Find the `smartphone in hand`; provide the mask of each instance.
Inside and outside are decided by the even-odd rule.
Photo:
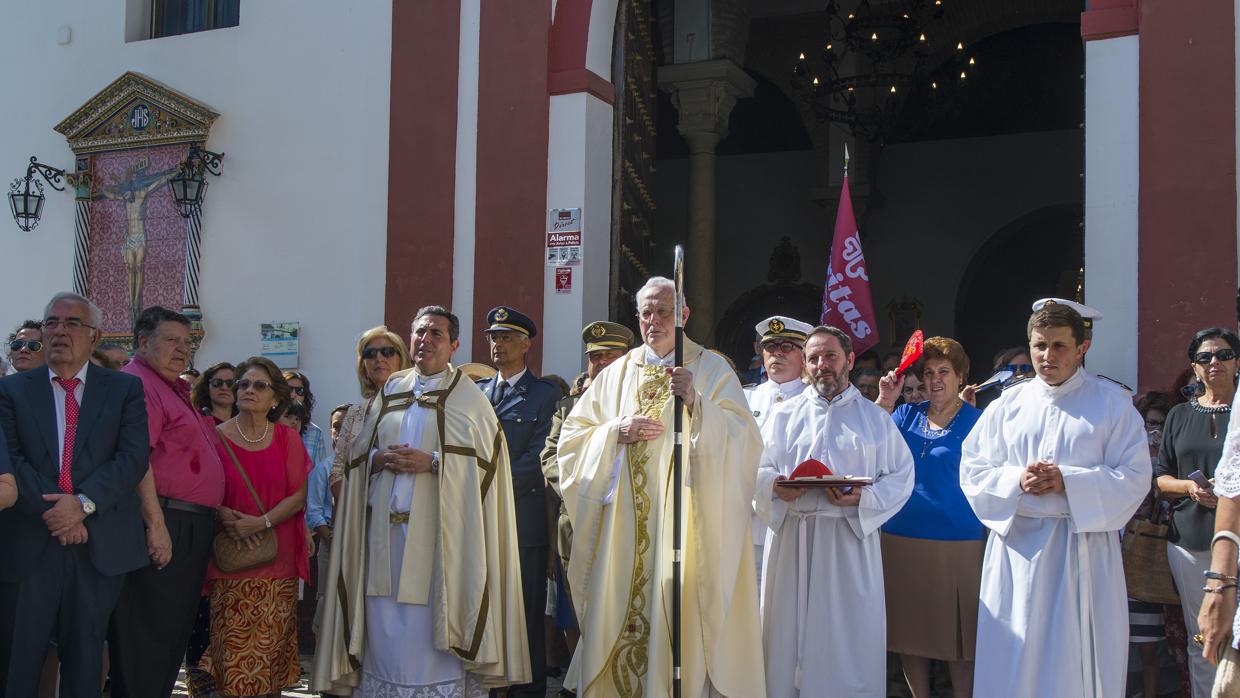
[[[1212,489],[1213,484],[1200,470],[1196,470],[1189,475],[1188,478],[1197,484],[1200,488],[1208,490]]]

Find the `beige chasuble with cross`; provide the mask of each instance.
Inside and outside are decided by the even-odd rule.
[[[328,577],[320,643],[311,682],[314,690],[348,696],[359,684],[365,640],[365,597],[395,595],[399,603],[434,604],[433,644],[436,650],[453,653],[484,688],[524,683],[530,681],[529,649],[526,639],[509,456],[492,406],[469,378],[450,365],[437,388],[417,397],[413,391],[416,375],[412,369],[392,374],[383,395],[370,402],[359,436],[352,442],[337,512]],[[389,469],[370,476],[370,451],[399,443],[402,416],[408,408],[434,411],[416,448],[441,453],[440,473],[417,473],[400,571],[398,589],[391,589],[389,499],[395,476]]]

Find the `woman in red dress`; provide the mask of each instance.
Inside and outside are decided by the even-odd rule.
[[[212,674],[219,690],[229,696],[278,696],[282,688],[298,683],[299,673],[296,627],[297,579],[309,580],[308,553],[303,515],[307,477],[312,465],[297,432],[277,422],[289,401],[290,390],[280,370],[268,359],[254,356],[237,367],[238,380],[233,385],[238,414],[218,427],[222,439],[217,446],[226,471],[225,500],[219,511],[222,533],[243,544],[270,528],[275,529],[279,552],[272,562],[240,572],[224,573],[212,561],[207,572],[211,609],[210,645],[202,660],[202,668]],[[260,511],[237,466],[243,469],[263,505]]]

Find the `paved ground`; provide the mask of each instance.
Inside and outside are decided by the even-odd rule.
[[[306,672],[311,664],[311,656],[301,656],[301,664],[303,671],[300,682],[297,686],[285,690],[281,695],[285,698],[317,698],[317,694],[308,691],[308,676]],[[548,677],[548,698],[558,697],[561,685],[559,679]],[[182,672],[172,695],[178,697],[184,697],[188,696],[184,682],[184,672]]]

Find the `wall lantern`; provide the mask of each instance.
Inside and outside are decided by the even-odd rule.
[[[67,171],[37,162],[37,156],[31,156],[25,177],[14,179],[10,187],[9,198],[12,215],[21,230],[28,232],[32,230],[38,225],[45,200],[43,184],[35,177],[36,173],[56,191],[64,191],[63,180],[68,179],[71,185],[77,186],[80,181],[87,181],[88,173],[65,174]]]
[[[199,211],[203,203],[208,185],[204,175],[208,172],[214,176],[220,176],[223,153],[217,153],[200,148],[198,143],[192,143],[185,161],[181,164],[179,172],[169,181],[174,201],[182,218],[189,218]]]

